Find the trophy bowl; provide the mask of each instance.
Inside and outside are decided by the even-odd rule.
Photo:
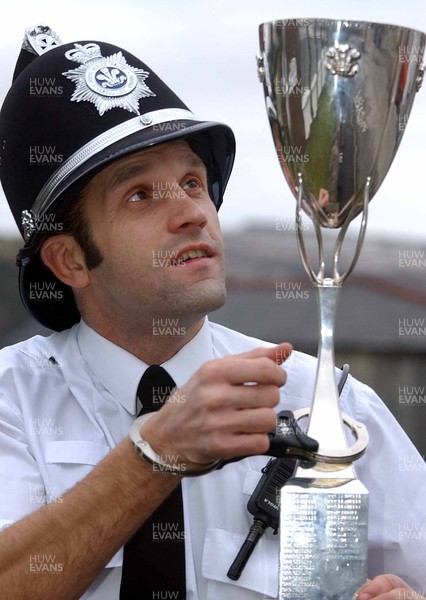
[[[293,476],[280,492],[280,600],[350,600],[367,577],[367,538],[368,492],[357,478],[353,464],[366,450],[369,435],[363,425],[340,413],[333,342],[335,310],[341,286],[355,266],[365,235],[369,202],[381,185],[400,144],[416,93],[421,86],[424,70],[422,62],[426,36],[418,31],[393,25],[345,20],[313,19],[287,19],[260,24],[260,53],[258,57],[258,74],[263,85],[267,112],[279,161],[288,184],[296,199],[296,234],[302,262],[317,290],[320,328],[317,371],[311,408],[295,412],[296,418],[309,415],[308,434],[320,443],[314,464],[300,462]],[[360,212],[363,216],[352,260],[343,275],[339,271],[339,258],[349,224]],[[318,269],[313,268],[305,247],[302,223],[303,213],[313,221],[318,245]],[[326,264],[321,228],[339,229],[330,266]],[[349,447],[344,424],[349,426],[357,440]]]
[[[342,20],[295,19],[274,21],[260,25],[259,74],[263,81],[267,111],[280,163],[290,189],[297,198],[299,177],[301,173],[304,188],[303,209],[324,228],[339,228],[362,211],[364,190],[367,179],[371,179],[369,198],[373,197],[383,181],[399,146],[423,72],[421,65],[426,36],[418,31],[393,25]]]

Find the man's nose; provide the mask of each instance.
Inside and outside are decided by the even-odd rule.
[[[208,218],[207,213],[204,208],[200,203],[200,199],[195,199],[188,195],[184,189],[179,188],[179,193],[176,193],[175,197],[168,200],[169,206],[169,226],[170,230],[175,231],[179,229],[194,226],[202,229],[206,226]]]

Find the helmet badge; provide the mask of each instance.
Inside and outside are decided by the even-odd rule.
[[[41,55],[53,48],[62,44],[61,40],[53,30],[48,26],[42,25],[32,28],[31,27],[26,29],[22,48],[23,49],[37,55]]]
[[[65,52],[65,57],[80,64],[79,68],[62,73],[66,77],[76,83],[76,88],[70,100],[75,102],[87,101],[93,103],[101,116],[107,111],[117,107],[139,114],[139,99],[145,97],[156,96],[145,83],[145,79],[149,76],[149,72],[130,66],[120,51],[107,57],[102,57],[99,45],[95,43],[90,43],[83,45],[74,43],[75,48]]]

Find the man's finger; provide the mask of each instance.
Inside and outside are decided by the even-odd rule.
[[[291,344],[287,342],[282,343],[272,347],[260,347],[234,356],[241,358],[254,358],[265,357],[269,358],[278,364],[282,364],[290,355],[293,349]]]
[[[381,599],[383,594],[383,598],[387,598],[389,592],[400,590],[404,590],[411,593],[413,599],[417,598],[421,598],[421,596],[414,595],[415,593],[404,580],[397,576],[388,574],[384,574],[376,577],[373,580],[369,581],[360,588],[355,596],[356,600],[370,600],[374,598]],[[403,600],[404,596],[400,596],[401,600]]]
[[[225,381],[229,384],[234,385],[241,385],[246,383],[271,384],[281,387],[286,382],[286,374],[284,370],[278,366],[268,358],[262,355],[255,358],[251,357],[246,357],[242,358],[238,355],[216,361],[211,361],[205,364],[203,368],[199,372],[200,382],[204,384],[209,381]]]

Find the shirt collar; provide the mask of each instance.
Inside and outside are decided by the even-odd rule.
[[[102,384],[130,414],[136,415],[136,393],[139,382],[148,365],[127,351],[102,336],[81,320],[77,327],[77,339],[80,351],[90,370]],[[203,363],[214,357],[209,323],[206,317],[200,330],[178,353],[162,364],[174,380],[177,386],[181,387]]]

